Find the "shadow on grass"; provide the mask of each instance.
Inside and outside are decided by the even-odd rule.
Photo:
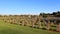
[[[29,26],[29,27],[38,29],[47,30],[46,28],[41,28]],[[57,29],[50,29],[47,31],[57,32],[59,32],[55,30]],[[51,27],[55,27],[57,26],[53,26]]]
[[[48,30],[45,28],[40,28],[43,30]]]

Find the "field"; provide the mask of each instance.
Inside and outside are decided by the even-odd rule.
[[[34,28],[29,27],[25,26],[18,25],[6,23],[2,21],[0,21],[0,34],[60,34],[60,32],[55,32],[46,30]]]

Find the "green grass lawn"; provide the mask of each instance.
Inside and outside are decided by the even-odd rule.
[[[17,25],[6,23],[2,21],[0,21],[0,34],[60,34],[60,32],[56,32],[45,30],[33,28],[25,26]]]

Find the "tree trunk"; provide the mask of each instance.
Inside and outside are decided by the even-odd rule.
[[[46,25],[46,29],[49,30],[51,25],[50,26],[50,21],[48,21],[48,23]]]
[[[39,20],[38,24],[38,28],[42,28],[41,23]]]
[[[23,20],[22,25],[23,27],[25,25]]]
[[[35,27],[34,23],[32,23],[32,27]]]
[[[56,31],[60,32],[60,22],[58,26],[57,24],[57,28]]]

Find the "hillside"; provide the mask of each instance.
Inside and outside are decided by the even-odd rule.
[[[0,34],[60,34],[59,32],[56,32],[45,30],[40,29],[32,28],[25,26],[16,25],[3,22],[4,21],[0,21]]]

